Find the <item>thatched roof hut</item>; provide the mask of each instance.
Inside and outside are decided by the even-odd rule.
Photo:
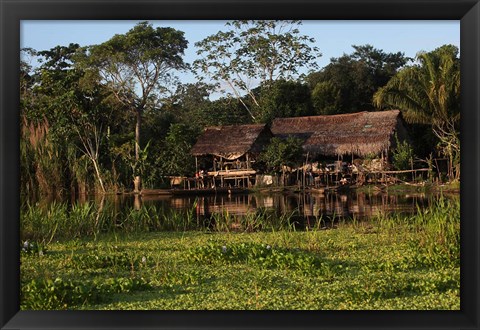
[[[401,119],[399,110],[388,110],[390,111],[364,112],[347,114],[284,118],[278,118],[273,121],[271,131],[276,136],[283,137],[292,136],[300,138],[304,141],[303,149],[313,155],[334,156],[340,156],[348,154],[356,155],[361,157],[373,154],[377,155],[389,149],[395,142],[394,136],[396,132],[400,140],[406,138],[406,132]]]
[[[257,154],[261,152],[263,148],[268,142],[273,135],[269,129],[265,124],[253,124],[249,125],[243,125],[221,126],[207,127],[197,141],[190,153],[195,156],[201,156],[212,155],[221,157],[230,160],[238,159],[247,153],[252,154]]]

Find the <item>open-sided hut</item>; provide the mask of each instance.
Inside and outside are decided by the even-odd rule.
[[[273,121],[271,130],[274,135],[281,137],[293,136],[303,139],[303,150],[313,156],[340,157],[348,155],[362,157],[369,155],[385,156],[395,143],[395,133],[401,141],[406,138],[406,131],[403,125],[399,110],[387,110],[389,111],[362,112],[347,114],[284,118],[278,118]]]
[[[250,125],[241,125],[221,126],[207,127],[197,141],[191,150],[191,154],[196,157],[208,156],[214,159],[213,163],[214,171],[224,170],[228,167],[230,170],[235,169],[247,170],[251,169],[251,162],[255,160],[258,155],[268,143],[272,135],[270,129],[264,124],[252,124]]]

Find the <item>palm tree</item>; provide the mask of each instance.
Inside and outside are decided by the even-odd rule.
[[[450,163],[449,176],[453,178],[453,165],[459,164],[460,146],[459,134],[460,112],[460,60],[458,56],[458,47],[451,45],[445,45],[430,52],[422,52],[417,54],[417,63],[401,70],[383,87],[374,94],[373,101],[378,108],[387,108],[392,107],[401,110],[404,118],[408,123],[427,124],[431,125],[433,132],[439,140],[440,151],[448,158]],[[457,175],[459,175],[459,166],[458,167]]]

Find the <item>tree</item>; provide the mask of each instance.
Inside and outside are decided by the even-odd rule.
[[[21,98],[21,101],[26,101],[30,100],[34,96],[28,93],[32,90],[34,79],[32,72],[32,67],[28,61],[28,58],[36,56],[36,51],[31,48],[21,48],[20,69],[20,88],[21,96],[25,96],[28,95],[28,97]]]
[[[332,81],[329,80],[325,81],[321,81],[316,84],[311,94],[312,104],[317,113],[323,115],[331,115],[339,113],[341,110],[341,94],[339,89],[335,85]]]
[[[225,32],[221,31],[195,44],[198,49],[197,53],[201,58],[193,62],[197,75],[201,79],[209,78],[218,83],[218,87],[224,92],[228,90],[241,102],[253,120],[257,119],[251,107],[259,107],[259,101],[253,91],[258,85],[266,86],[278,79],[290,80],[298,76],[300,67],[316,68],[315,59],[321,55],[316,47],[312,46],[314,39],[300,34],[299,28],[301,21],[256,20],[258,21],[237,20],[226,24],[229,30]],[[243,96],[247,96],[251,101],[251,105],[244,101]]]
[[[207,119],[205,115],[205,110],[211,103],[209,97],[214,88],[214,86],[199,82],[194,83],[179,84],[174,94],[163,105],[162,110],[171,114],[178,122],[187,123],[192,126],[202,128],[208,125]]]
[[[277,137],[273,137],[270,142],[266,149],[261,153],[259,159],[264,162],[265,162],[269,170],[272,170],[278,172],[283,170],[283,166],[288,166],[292,167],[298,165],[303,155],[302,142],[301,140],[293,137],[289,137],[285,140]]]
[[[392,164],[396,170],[407,170],[412,168],[415,155],[412,147],[406,140],[400,141],[397,135],[395,135],[395,147],[392,152]],[[401,175],[402,178],[405,179],[407,175]]]
[[[83,51],[78,44],[70,44],[66,46],[57,46],[52,49],[38,52],[39,60],[42,64],[36,71],[34,89],[36,97],[35,109],[28,114],[28,119],[34,126],[37,121],[37,132],[39,123],[48,128],[46,137],[57,149],[59,167],[63,167],[63,171],[56,169],[59,173],[64,173],[71,182],[86,180],[86,174],[83,166],[79,166],[80,163],[84,164],[82,158],[83,154],[90,161],[102,192],[106,193],[100,161],[101,148],[103,139],[101,126],[110,124],[112,111],[116,107],[106,102],[109,93],[99,82],[86,75],[86,69],[76,65],[75,59]],[[49,156],[49,164],[54,164],[53,160]],[[82,155],[77,154],[79,149]]]
[[[96,176],[101,188],[103,193],[106,193],[105,185],[104,185],[100,167],[99,162],[99,154],[101,142],[102,129],[98,127],[94,124],[90,122],[86,122],[81,128],[83,129],[81,130],[77,127],[75,127],[77,133],[82,145],[82,151],[87,158],[91,161],[95,171]]]
[[[157,164],[158,168],[162,171],[164,175],[174,175],[191,176],[195,171],[195,158],[190,155],[190,151],[194,144],[199,133],[199,131],[195,130],[187,124],[172,124],[165,140],[165,147],[162,155],[157,159],[161,159],[161,163]]]
[[[432,130],[439,140],[440,151],[449,158],[450,162],[449,176],[453,176],[453,165],[459,164],[460,148],[459,132],[460,114],[460,60],[458,56],[458,47],[451,45],[445,45],[430,52],[420,52],[417,56],[417,63],[400,71],[383,87],[376,92],[373,99],[377,107],[384,108],[395,108],[401,110],[406,121],[410,123],[431,125]]]
[[[310,91],[307,85],[297,82],[280,79],[267,86],[261,86],[258,88],[260,97],[259,106],[257,110],[257,121],[265,123],[271,123],[272,120],[278,117],[292,117],[314,115],[311,100]]]
[[[188,43],[184,37],[184,33],[171,28],[154,27],[147,22],[141,22],[124,35],[116,35],[104,43],[88,47],[89,53],[85,59],[88,66],[92,66],[95,70],[92,74],[98,75],[102,82],[106,84],[118,101],[128,107],[136,117],[135,136],[135,161],[140,161],[141,142],[140,135],[142,115],[145,110],[158,107],[161,98],[175,79],[174,70],[185,70],[187,67],[182,58]],[[135,172],[134,189],[137,193],[140,189],[141,179],[139,174]]]
[[[20,111],[21,119],[20,134],[21,132],[20,141],[20,193],[22,194],[33,195],[38,185],[35,178],[34,157],[29,139],[27,128],[29,124],[25,113],[31,112],[29,109],[34,102],[34,95],[32,91],[33,83],[33,78],[31,73],[32,68],[28,61],[28,56],[35,56],[36,52],[32,49],[27,49],[25,48],[20,50]]]
[[[35,173],[37,190],[42,194],[62,194],[64,190],[73,189],[76,178],[86,178],[84,168],[80,169],[76,135],[74,131],[75,125],[73,118],[74,114],[84,114],[90,111],[96,101],[92,94],[86,95],[80,85],[83,73],[73,67],[73,58],[79,48],[79,44],[71,44],[67,46],[57,46],[51,49],[38,52],[27,50],[30,55],[38,56],[38,60],[41,65],[34,70],[33,74],[25,73],[29,66],[22,65],[23,72],[21,74],[22,87],[21,92],[22,140],[22,161],[31,163]],[[26,157],[29,153],[32,157],[31,159]]]
[[[383,86],[396,74],[397,70],[406,64],[409,60],[402,52],[392,53],[387,53],[370,45],[357,46],[353,45],[355,51],[349,55],[345,54],[338,58],[332,58],[330,63],[320,71],[309,75],[307,80],[312,90],[312,101],[318,114],[331,114],[346,113],[370,110],[374,108],[372,101],[372,97],[379,87]]]

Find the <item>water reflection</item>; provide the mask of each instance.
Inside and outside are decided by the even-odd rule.
[[[261,210],[274,211],[279,214],[290,214],[295,213],[306,218],[325,216],[330,217],[334,216],[350,218],[354,217],[359,219],[368,218],[382,214],[400,213],[409,214],[415,213],[418,208],[423,208],[428,205],[431,197],[424,194],[410,195],[369,194],[361,192],[350,192],[345,194],[329,193],[322,195],[304,193],[276,194],[253,194],[198,196],[143,196],[135,202],[144,205],[154,204],[164,209],[195,209],[197,216],[209,216],[215,213],[228,213],[234,215],[243,215]]]
[[[244,194],[199,196],[157,196],[117,195],[97,196],[83,200],[72,200],[70,206],[87,202],[93,204],[97,214],[106,212],[107,216],[119,226],[123,225],[125,219],[141,220],[139,217],[154,215],[161,219],[167,219],[161,221],[168,230],[177,230],[175,224],[186,219],[194,220],[200,228],[214,228],[219,218],[219,226],[226,225],[221,222],[225,219],[233,220],[231,229],[243,230],[249,226],[255,225],[256,219],[260,219],[258,225],[262,226],[264,220],[273,225],[282,228],[286,225],[300,230],[308,227],[335,228],[335,223],[338,218],[349,219],[354,218],[362,221],[380,215],[399,214],[412,214],[426,207],[439,198],[440,194],[416,194],[402,195],[379,192],[371,194],[352,190],[347,193],[339,193],[329,192],[324,194],[310,193],[278,193]],[[35,203],[41,207],[48,207],[53,201],[43,199]],[[446,197],[459,198],[459,194],[454,194]],[[146,211],[146,213],[139,213],[134,210]],[[175,221],[170,224],[168,220]]]

